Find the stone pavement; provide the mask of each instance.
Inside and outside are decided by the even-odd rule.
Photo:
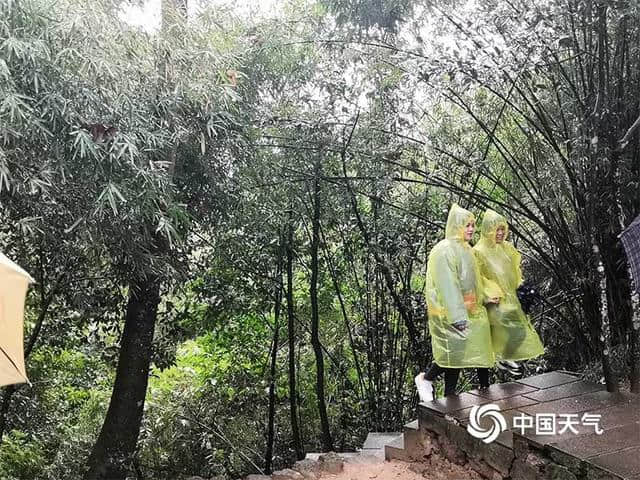
[[[488,390],[477,390],[419,405],[419,422],[405,426],[404,438],[387,447],[387,458],[419,457],[424,445],[434,441],[458,460],[479,465],[485,477],[524,480],[543,478],[570,480],[581,479],[640,480],[640,397],[632,394],[606,392],[604,386],[584,381],[578,376],[565,372],[551,372],[511,382],[493,385]],[[486,444],[468,433],[466,429],[473,406],[489,404],[496,404],[506,421],[507,430],[502,432],[493,443]],[[479,419],[480,427],[488,430],[495,424],[490,415]]]

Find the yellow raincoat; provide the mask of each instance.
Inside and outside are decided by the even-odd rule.
[[[437,243],[429,254],[426,278],[426,296],[434,362],[441,367],[450,368],[489,367],[494,366],[495,360],[491,344],[490,328],[485,307],[482,280],[471,247],[464,239],[464,230],[469,221],[474,220],[472,213],[454,204],[449,213],[446,228],[445,239]],[[466,322],[467,329],[462,334],[452,325],[457,322]]]
[[[520,266],[521,260],[521,255],[511,243],[506,241],[508,230],[506,219],[494,211],[488,208],[483,217],[480,240],[473,249],[482,276],[496,283],[500,288],[500,303],[496,305],[492,304],[487,307],[491,328],[492,342],[497,360],[519,361],[536,357],[545,352],[540,339],[529,319],[523,311],[517,296],[516,290],[523,280]],[[496,231],[501,225],[505,230],[503,243],[496,243]]]

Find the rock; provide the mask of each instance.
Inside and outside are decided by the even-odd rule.
[[[271,478],[274,480],[304,480],[305,477],[299,472],[295,470],[291,469],[284,469],[273,472]]]
[[[320,475],[318,472],[310,471],[302,471],[301,474],[304,478],[306,480],[315,480],[319,479]]]
[[[442,416],[431,414],[425,414],[420,417],[420,421],[421,429],[425,430],[434,434],[441,435],[446,435],[449,424],[449,422]]]
[[[511,478],[514,480],[536,480],[537,476],[535,471],[528,466],[524,460],[516,459],[513,464],[511,470]]]
[[[549,455],[553,461],[560,465],[567,468],[575,477],[581,477],[585,476],[585,469],[582,461],[574,456],[555,449],[550,449]]]
[[[343,470],[344,465],[342,460],[339,455],[334,452],[330,452],[320,456],[318,461],[320,469],[324,472],[335,475],[341,473]]]
[[[588,480],[619,480],[619,477],[617,475],[613,475],[608,473],[594,465],[588,463],[586,477],[582,477]]]
[[[430,471],[426,464],[420,463],[412,463],[410,464],[409,465],[409,470],[413,472],[421,475],[427,478]]]
[[[318,478],[320,469],[318,462],[310,459],[305,459],[296,462],[292,468],[302,474],[305,479],[314,480]]]
[[[484,478],[488,480],[503,480],[503,475],[499,472],[493,468],[484,461],[475,459],[470,459],[468,465],[471,468],[481,475]]]
[[[441,444],[442,454],[446,459],[455,464],[462,465],[466,463],[467,458],[465,452],[463,451],[455,445],[449,442]]]
[[[481,454],[481,458],[491,467],[505,477],[509,476],[510,470],[514,459],[514,455],[512,450],[495,442],[494,443],[486,444],[482,443],[480,449],[478,450]]]
[[[422,458],[428,458],[432,454],[434,450],[437,450],[437,444],[431,436],[423,436],[420,443],[421,448]]]
[[[245,480],[272,480],[272,477],[270,476],[258,474],[251,474],[246,477],[245,476]]]
[[[529,450],[529,445],[527,439],[519,435],[513,434],[513,452],[516,458],[524,458],[528,454]]]
[[[553,463],[551,463],[547,468],[548,474],[548,478],[551,478],[551,480],[577,480],[577,477],[567,468],[563,466]]]
[[[512,480],[538,480],[539,478],[543,478],[543,471],[541,471],[541,466],[537,461],[533,461],[529,458],[523,460],[517,458],[513,463],[511,470],[511,476]]]

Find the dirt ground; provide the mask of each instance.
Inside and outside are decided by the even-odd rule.
[[[433,454],[427,463],[411,463],[394,460],[390,461],[370,463],[345,463],[343,472],[337,475],[323,474],[321,480],[481,480],[480,474],[452,463],[438,455]]]

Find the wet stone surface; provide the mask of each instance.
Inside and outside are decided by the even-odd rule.
[[[576,376],[561,372],[550,372],[543,374],[518,380],[516,381],[518,383],[533,387],[540,389],[544,389],[573,382],[579,381],[581,379]]]
[[[537,388],[515,382],[508,382],[510,383],[494,384],[486,389],[476,389],[472,390],[468,393],[495,401],[538,391]]]
[[[604,429],[614,428],[615,427],[640,422],[640,397],[636,397],[634,402],[634,399],[601,409],[593,410],[588,412],[601,415],[601,419],[600,423]]]
[[[528,398],[541,402],[546,402],[556,400],[563,398],[572,397],[586,393],[604,390],[604,386],[589,382],[579,381],[532,392],[523,394]]]
[[[606,430],[600,435],[593,433],[587,435],[575,436],[554,445],[553,448],[557,448],[563,451],[568,452],[579,458],[584,459],[594,456],[612,452],[633,446],[640,446],[640,424],[635,423]]]
[[[590,458],[589,461],[608,470],[627,478],[640,475],[640,446],[636,446],[627,449]]]
[[[547,402],[542,402],[531,406],[523,407],[519,409],[528,414],[545,413],[549,413],[554,412],[560,414],[565,414],[585,412],[609,407],[618,404],[628,402],[628,398],[621,394],[610,393],[605,391],[598,391]]]
[[[420,404],[430,410],[443,414],[450,413],[477,405],[480,405],[492,402],[490,400],[473,395],[469,393],[464,393],[454,396],[450,396],[435,400],[426,404]]]

